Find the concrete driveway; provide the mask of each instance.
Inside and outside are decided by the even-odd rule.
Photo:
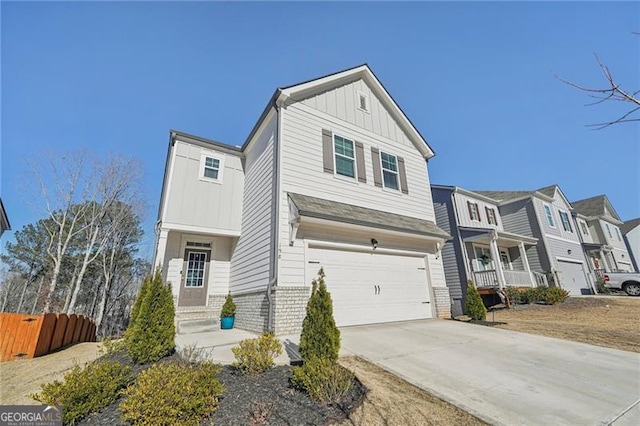
[[[470,412],[492,424],[522,425],[640,425],[640,354],[453,321],[429,320],[342,328],[341,332],[342,340],[342,355],[358,355],[418,386]]]

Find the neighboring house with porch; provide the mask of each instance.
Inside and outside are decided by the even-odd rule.
[[[572,206],[556,184],[546,187],[531,191],[473,191],[476,193],[497,201],[501,218],[507,231],[539,239],[538,243],[527,250],[528,259],[532,270],[546,275],[550,285],[557,285],[575,295],[593,293],[593,285],[579,236],[572,219]]]
[[[437,225],[453,236],[452,240],[446,243],[442,251],[442,258],[445,270],[446,283],[449,288],[453,316],[463,315],[468,280],[472,281],[481,293],[489,294],[498,292],[508,286],[521,287],[531,287],[547,283],[545,274],[531,270],[527,252],[535,251],[539,238],[511,232],[505,226],[497,200],[456,186],[432,185],[432,193]]]
[[[635,271],[634,266],[626,246],[621,228],[623,223],[605,194],[597,196],[572,202],[575,220],[579,227],[583,247],[591,269],[598,275],[606,271]]]
[[[334,316],[338,326],[451,316],[449,296],[439,251],[450,236],[436,225],[426,163],[435,153],[366,64],[300,84],[277,89],[241,148],[179,132],[171,131],[157,225],[157,243],[154,264],[162,268],[163,277],[172,284],[179,322],[200,321],[213,325],[227,292],[232,295],[237,306],[236,326],[253,331],[272,330],[279,334],[300,332],[312,281],[323,267],[334,304]]]
[[[0,200],[0,238],[4,232],[11,229],[7,214],[1,199]]]
[[[633,265],[635,271],[640,271],[640,218],[637,218],[624,222],[620,228],[623,234],[623,238],[625,239],[626,246],[632,261]]]

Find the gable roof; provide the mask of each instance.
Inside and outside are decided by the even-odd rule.
[[[558,190],[571,209],[572,205],[564,195],[557,184],[553,184],[551,185],[534,190],[524,191],[472,191],[474,192],[499,201],[502,204],[517,200],[534,196],[540,196],[544,199],[553,199],[556,191]]]
[[[414,234],[434,237],[449,240],[451,236],[431,221],[396,214],[352,205],[294,193],[288,193],[289,197],[296,207],[300,215],[305,216],[345,223]]]
[[[361,79],[366,83],[406,133],[410,139],[425,158],[432,158],[436,154],[426,140],[420,133],[373,72],[367,63],[358,66],[285,87],[277,88],[263,112],[250,133],[242,147],[243,152],[251,141],[263,121],[273,107],[283,105],[289,102],[294,102],[300,99]]]
[[[623,223],[623,225],[619,226],[622,232],[624,236],[638,226],[640,226],[640,218],[636,218],[636,219],[629,220]]]
[[[621,220],[606,196],[604,194],[581,200],[572,202],[575,211],[587,217],[594,217],[605,216],[605,211],[609,209],[614,219]]]

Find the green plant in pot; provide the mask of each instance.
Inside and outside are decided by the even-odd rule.
[[[226,298],[225,302],[222,307],[221,314],[221,329],[232,329],[234,325],[236,306],[230,294],[228,294]]]

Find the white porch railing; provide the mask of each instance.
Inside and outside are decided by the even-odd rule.
[[[506,281],[505,286],[530,287],[546,284],[546,278],[544,274],[540,274],[533,272],[536,283],[532,282],[529,272],[516,270],[503,270],[504,276]],[[486,287],[497,287],[499,286],[497,274],[495,270],[490,270],[488,271],[477,271],[473,272],[474,278],[474,282],[477,288]],[[535,274],[542,276],[540,279]],[[539,281],[543,278],[544,282]]]
[[[548,283],[547,278],[545,274],[533,271],[532,270],[532,274],[534,278],[536,287],[537,286],[548,286]]]
[[[479,271],[473,272],[474,278],[474,283],[476,288],[487,287],[499,287],[497,275],[495,270],[490,270],[488,271]]]

